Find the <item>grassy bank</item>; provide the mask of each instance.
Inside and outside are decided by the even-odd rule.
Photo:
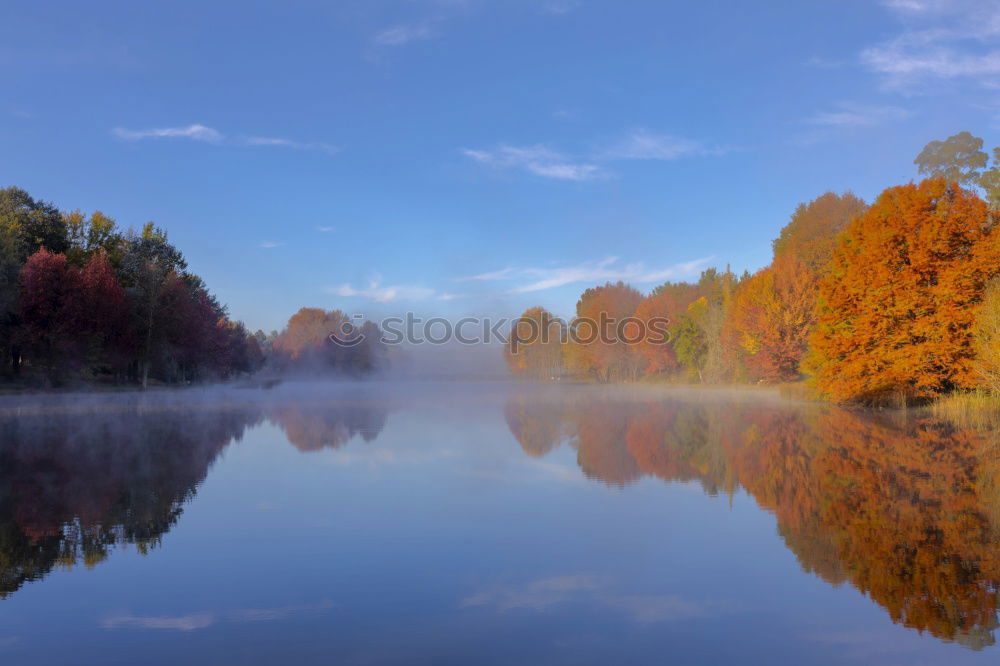
[[[927,407],[928,411],[934,416],[950,420],[960,426],[981,429],[1000,430],[1000,395],[982,390],[972,391],[952,394],[939,398]]]

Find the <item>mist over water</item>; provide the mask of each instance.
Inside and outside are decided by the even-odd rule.
[[[116,662],[137,657],[148,663],[212,663],[235,657],[252,664],[311,658],[356,663],[448,663],[476,663],[486,654],[496,663],[662,663],[665,654],[693,663],[716,663],[750,653],[767,656],[768,663],[842,663],[856,655],[879,654],[879,663],[910,663],[916,654],[954,664],[993,658],[1000,573],[999,455],[991,436],[918,415],[889,417],[785,400],[772,391],[375,380],[362,382],[293,382],[267,390],[222,388],[140,394],[3,398],[0,406],[0,655],[6,663]]]

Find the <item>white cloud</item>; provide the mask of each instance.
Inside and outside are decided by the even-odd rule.
[[[272,241],[262,241],[259,246],[264,249],[272,249],[283,246],[284,243]]]
[[[316,142],[305,142],[279,137],[252,136],[229,139],[222,133],[216,129],[199,124],[193,124],[185,127],[142,129],[136,130],[119,127],[112,129],[112,135],[119,139],[131,141],[153,138],[182,138],[214,144],[240,145],[258,147],[275,147],[299,150],[310,150],[319,151],[331,154],[338,152],[338,148],[328,143]]]
[[[333,226],[317,226],[316,231],[323,233],[330,233],[335,231],[337,229]]]
[[[700,142],[693,140],[666,134],[657,134],[641,129],[634,131],[607,151],[605,155],[606,159],[627,160],[676,160],[684,157],[715,154],[721,153],[720,149],[708,150]]]
[[[456,281],[486,280],[499,280],[514,276],[516,273],[517,269],[510,267],[499,270],[460,278]]]
[[[698,156],[720,155],[727,151],[721,148],[709,148],[699,141],[667,134],[657,134],[644,129],[636,129],[604,150],[595,151],[588,157],[571,157],[540,144],[521,147],[503,144],[492,150],[471,149],[467,148],[460,150],[465,156],[481,164],[502,168],[520,169],[541,177],[574,181],[583,181],[610,177],[612,173],[603,166],[609,162],[633,160],[655,160],[666,161]]]
[[[870,106],[844,102],[839,104],[835,110],[817,113],[806,121],[810,124],[831,127],[872,127],[884,124],[888,122],[905,119],[911,115],[907,110],[896,106]]]
[[[407,301],[424,300],[435,295],[435,290],[417,285],[404,285],[382,286],[380,277],[376,278],[370,281],[367,287],[355,287],[348,283],[329,288],[327,292],[344,297],[361,297],[380,303],[386,303],[398,301]]]
[[[693,276],[711,261],[711,257],[702,258],[662,268],[649,268],[640,262],[617,267],[618,257],[608,257],[595,262],[585,262],[575,265],[551,268],[508,268],[493,272],[459,278],[458,281],[475,280],[527,280],[524,284],[511,288],[510,293],[529,293],[579,283],[594,283],[623,281],[638,284],[645,284]]]
[[[606,175],[599,166],[591,163],[571,160],[565,156],[540,145],[524,147],[502,145],[493,151],[464,149],[462,153],[477,162],[486,165],[503,168],[521,169],[538,176],[561,180],[578,181],[591,180]]]
[[[373,40],[376,45],[393,47],[397,46],[401,46],[411,42],[430,38],[433,34],[430,28],[425,22],[421,24],[405,25],[397,25],[386,29],[376,34]]]
[[[284,138],[272,137],[251,136],[244,139],[243,144],[250,146],[277,147],[298,150],[320,151],[330,154],[336,154],[339,150],[337,147],[330,144],[318,142],[303,142]]]
[[[220,132],[212,128],[199,124],[193,124],[185,127],[161,128],[134,130],[119,127],[112,129],[112,134],[118,138],[126,140],[137,140],[147,138],[184,138],[212,143],[217,143],[222,141],[224,137]]]
[[[883,5],[898,16],[904,27],[901,33],[885,42],[864,49],[860,55],[861,62],[871,70],[883,76],[887,87],[905,89],[931,79],[972,79],[983,86],[995,86],[1000,78],[1000,51],[997,47],[997,40],[1000,35],[1000,3],[977,0],[886,0]]]

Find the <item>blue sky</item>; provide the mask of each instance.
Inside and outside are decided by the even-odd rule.
[[[0,185],[17,185],[66,209],[101,210],[127,227],[153,220],[164,228],[219,297],[252,328],[277,329],[299,306],[335,307],[372,316],[394,313],[511,315],[538,303],[568,317],[582,289],[610,279],[627,279],[644,291],[667,279],[692,278],[707,264],[754,270],[769,262],[771,242],[797,204],[831,190],[852,190],[869,200],[885,187],[916,178],[912,160],[925,143],[966,129],[985,138],[989,148],[1000,142],[1000,2],[981,0],[641,1],[611,0],[344,0],[340,2],[7,2],[0,23]]]

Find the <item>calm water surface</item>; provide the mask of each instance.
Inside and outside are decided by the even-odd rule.
[[[1000,449],[993,438],[927,418],[867,414],[786,402],[764,393],[582,387],[516,387],[507,384],[368,384],[282,386],[273,391],[194,392],[103,398],[0,401],[0,664],[723,664],[934,664],[995,663],[1000,551]]]

